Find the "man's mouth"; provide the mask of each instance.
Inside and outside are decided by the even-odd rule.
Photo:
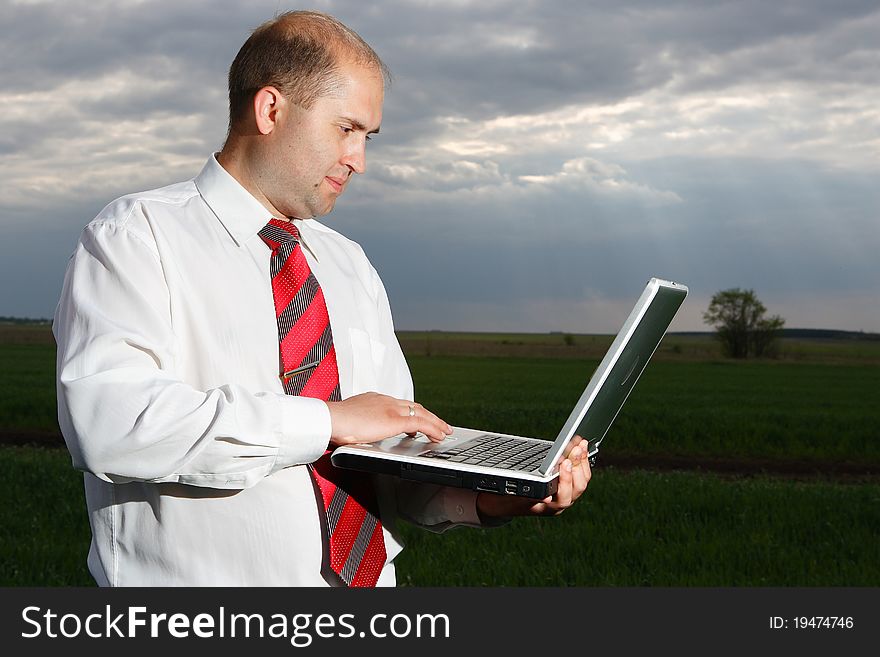
[[[332,189],[338,193],[341,193],[344,187],[346,181],[343,179],[328,176],[324,178],[328,181],[328,182]]]

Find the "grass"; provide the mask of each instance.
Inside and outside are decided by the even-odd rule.
[[[406,525],[407,546],[398,561],[400,583],[415,586],[793,586],[878,586],[880,575],[880,486],[872,484],[845,486],[823,483],[796,483],[770,479],[726,480],[711,476],[683,472],[662,474],[643,472],[620,473],[607,468],[591,481],[588,497],[557,519],[516,519],[506,527],[484,530],[457,529],[438,536]]]
[[[624,454],[794,459],[880,465],[880,447],[875,428],[880,426],[880,366],[857,364],[828,364],[824,362],[694,360],[669,356],[650,363],[605,441],[605,449]],[[599,359],[444,356],[408,355],[420,402],[454,424],[549,438],[554,438]],[[57,432],[54,380],[54,346],[35,344],[0,345],[0,366],[5,374],[0,380],[0,430],[20,429]],[[852,347],[848,344],[840,346],[843,353]],[[826,344],[823,359],[832,351]]]
[[[436,535],[405,524],[401,526],[408,546],[398,559],[398,575],[401,585],[426,586],[880,586],[880,484],[795,483],[765,478],[732,480],[691,473],[618,472],[609,467],[592,480],[588,496],[558,519],[516,519],[506,526],[489,530],[460,528]],[[0,447],[0,474],[5,482],[6,498],[0,510],[0,586],[87,586],[93,584],[85,566],[89,537],[81,475],[71,469],[66,451],[53,449]]]
[[[407,356],[486,356],[574,358],[600,360],[611,343],[614,336],[561,333],[525,334],[509,333],[481,333],[426,331],[400,331],[397,336]],[[873,333],[870,338],[858,339],[854,337],[833,339],[792,337],[779,339],[777,362],[843,363],[880,365],[880,341]],[[724,361],[720,344],[711,334],[671,334],[666,335],[653,358],[654,362],[668,360]]]
[[[875,429],[880,425],[880,368],[874,366],[777,363],[677,362],[651,362],[604,441],[604,449],[620,454],[667,455],[794,459],[880,465],[880,446]],[[554,439],[597,363],[593,361],[538,359],[443,357],[409,357],[419,401],[452,424]]]
[[[0,396],[0,429],[20,428],[47,431],[58,431],[55,386],[55,353],[54,346],[35,344],[0,344]]]
[[[85,586],[94,584],[86,568],[90,534],[84,498],[82,475],[72,469],[69,456],[65,450],[15,447],[1,447],[0,452],[0,477],[4,483],[3,501],[0,511],[0,586]]]
[[[599,467],[585,499],[558,519],[516,519],[506,527],[490,530],[457,529],[438,536],[406,525],[401,528],[410,547],[399,557],[399,581],[412,586],[492,585],[497,586],[878,586],[880,578],[880,483],[795,482],[769,478],[730,479],[705,474],[628,472]],[[709,336],[667,336],[602,446],[607,454],[724,457],[880,465],[880,343],[868,341],[786,340],[779,360],[746,362],[723,361]],[[422,333],[401,335],[420,401],[453,424],[554,438],[610,340],[610,336]],[[0,446],[0,473],[6,485],[0,509],[0,586],[91,585],[85,563],[90,538],[81,479],[64,450]],[[54,345],[46,327],[0,327],[0,430],[55,432]]]

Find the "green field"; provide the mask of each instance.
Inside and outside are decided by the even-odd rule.
[[[606,454],[620,456],[636,454],[813,461],[817,463],[854,463],[880,468],[880,358],[873,364],[874,353],[880,356],[880,343],[868,341],[864,344],[816,342],[807,349],[801,341],[784,345],[783,351],[814,352],[813,358],[734,362],[715,355],[700,359],[693,356],[715,344],[707,338],[667,336],[605,440]],[[559,335],[512,336],[471,334],[423,333],[419,339],[440,339],[454,355],[425,355],[412,334],[401,334],[416,385],[416,399],[452,424],[554,439],[600,357],[578,356],[577,349],[605,350],[609,336],[575,336],[576,344],[567,347]],[[3,344],[0,330],[0,429],[57,432],[54,381],[54,348],[45,331],[24,332],[19,344]],[[528,356],[522,345],[540,353],[539,346],[575,350],[567,356]],[[481,355],[474,342],[497,355]],[[868,365],[853,356],[862,352]]]
[[[612,454],[664,454],[703,457],[792,459],[870,464],[880,466],[880,366],[742,362],[659,361],[650,363],[602,445]],[[577,360],[504,358],[436,357],[409,357],[416,386],[416,396],[421,402],[452,424],[554,439],[598,362]]]
[[[0,447],[0,474],[6,482],[0,521],[0,586],[81,586],[94,585],[85,564],[90,538],[81,474],[72,470],[66,450],[20,447]]]
[[[2,370],[0,377],[0,430],[23,429],[50,431],[58,431],[55,386],[55,354],[54,347],[41,345],[0,345],[0,366]]]
[[[558,519],[517,519],[505,527],[489,530],[458,529],[438,536],[405,525],[408,548],[399,559],[399,580],[407,586],[485,585],[742,586],[880,585],[880,440],[880,347],[873,341],[784,340],[781,359],[732,363],[721,358],[713,341],[704,336],[667,336],[602,446],[608,460],[597,467],[586,498]],[[420,401],[453,424],[553,438],[610,340],[608,336],[449,334],[401,334]],[[84,563],[89,539],[80,475],[72,470],[66,450],[31,447],[1,447],[0,470],[6,483],[0,521],[0,586],[90,584]],[[18,327],[0,336],[0,431],[38,435],[55,433],[54,348],[45,328]],[[678,456],[698,467],[708,459],[773,462],[806,462],[829,474],[800,481],[764,476],[714,475],[706,472],[625,470],[612,466],[616,456]],[[834,477],[834,463],[861,465],[867,474],[859,479]]]
[[[470,333],[435,331],[418,332],[402,331],[397,335],[407,356],[425,355],[430,356],[496,356],[533,358],[540,357],[587,359],[600,360],[615,336],[554,333],[532,334],[500,333]],[[809,362],[814,363],[880,365],[880,338],[874,333],[860,338],[857,333],[845,339],[805,338],[784,338],[779,341],[779,354],[773,362]],[[665,336],[653,358],[654,362],[670,359],[679,362],[684,360],[715,361],[724,360],[719,343],[709,334],[673,334]]]
[[[880,542],[878,538],[880,486],[868,484],[795,483],[770,479],[728,480],[705,474],[622,472],[610,468],[594,476],[586,499],[557,519],[517,519],[506,526],[489,530],[461,528],[437,535],[407,525],[401,526],[409,546],[398,559],[398,577],[403,586],[794,586],[880,585]],[[64,450],[8,447],[0,450],[0,474],[6,483],[6,502],[0,512],[0,586],[91,585],[85,565],[89,539],[80,475],[72,471]]]
[[[399,560],[400,582],[420,586],[494,585],[500,586],[877,586],[880,582],[880,490],[877,485],[846,485],[793,483],[769,479],[731,480],[687,472],[651,473],[640,471],[624,473],[610,469],[594,475],[586,498],[557,519],[515,519],[509,527],[473,531],[458,529],[439,536],[407,526],[408,546]]]

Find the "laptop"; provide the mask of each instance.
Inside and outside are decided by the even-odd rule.
[[[685,285],[652,277],[644,290],[554,441],[458,427],[442,443],[433,443],[423,434],[401,434],[376,442],[342,446],[332,451],[331,462],[338,467],[397,476],[404,479],[495,493],[542,499],[556,492],[558,485],[558,467],[569,441],[576,435],[581,435],[589,444],[588,459],[595,465],[601,443],[688,293]]]

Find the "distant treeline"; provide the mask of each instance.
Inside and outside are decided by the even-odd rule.
[[[790,328],[780,330],[780,337],[784,338],[801,339],[857,340],[880,341],[880,333],[867,333],[863,331],[850,331],[826,329],[806,329]],[[23,325],[51,325],[52,320],[47,318],[35,318],[0,316],[0,324]],[[715,332],[703,331],[670,332],[670,335],[689,336],[712,336]],[[418,332],[445,333],[458,333],[455,331],[434,330]],[[550,334],[564,334],[560,331],[551,331]]]
[[[792,328],[788,329],[781,329],[779,333],[781,338],[800,339],[818,339],[841,340],[866,340],[875,341],[880,340],[880,333],[872,333],[861,331],[851,331],[827,329],[821,329]],[[686,336],[699,336],[714,335],[714,332],[669,332],[673,335]]]
[[[867,333],[863,331],[850,331],[815,329],[783,329],[781,332],[782,337],[795,338],[810,338],[844,340],[846,339],[859,340],[880,340],[880,333]]]
[[[52,319],[42,318],[26,318],[16,317],[0,316],[0,324],[13,324],[20,325],[41,324],[48,325],[52,323]]]

